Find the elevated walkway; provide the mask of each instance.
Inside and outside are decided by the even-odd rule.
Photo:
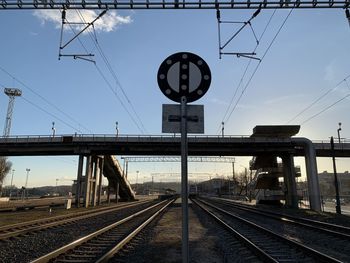
[[[106,178],[108,178],[109,183],[111,187],[117,191],[118,187],[118,183],[119,185],[119,195],[122,200],[134,200],[135,198],[135,194],[131,187],[130,183],[127,180],[123,175],[123,172],[118,161],[114,156],[110,155],[105,155],[104,158],[103,173]]]

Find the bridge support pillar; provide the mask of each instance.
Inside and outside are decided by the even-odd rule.
[[[93,171],[92,175],[93,175],[91,183],[92,185],[92,202],[91,202],[93,207],[95,207],[97,202],[97,191],[98,181],[99,163],[99,157],[97,156],[93,156],[92,161]]]
[[[92,167],[93,163],[92,162],[92,158],[91,156],[87,156],[86,161],[86,165],[85,182],[85,188],[84,203],[84,207],[86,208],[89,206],[91,197],[91,187]]]
[[[80,200],[81,196],[82,182],[83,182],[82,177],[83,165],[84,157],[83,155],[79,155],[78,168],[76,184],[75,202],[75,205],[78,209],[80,206]]]
[[[321,211],[321,203],[319,183],[318,179],[317,170],[316,152],[312,143],[309,139],[305,138],[292,138],[292,142],[296,144],[297,146],[301,146],[304,148],[305,158],[306,169],[308,185],[309,199],[310,205],[310,209],[317,211]]]
[[[298,204],[297,191],[295,177],[295,169],[293,155],[291,154],[287,154],[282,156],[281,156],[283,163],[283,170],[284,182],[286,189],[285,193],[286,201],[286,205],[292,208],[298,208]]]
[[[110,181],[108,180],[107,195],[107,203],[110,204],[110,189],[111,189],[110,185]]]
[[[103,156],[99,158],[99,178],[98,183],[99,181],[98,192],[98,202],[97,200],[98,205],[101,205],[102,188],[102,184],[103,168],[104,162],[104,158]]]
[[[119,190],[120,184],[118,181],[116,189],[116,202],[118,205],[118,201],[119,199],[118,200],[119,196]]]

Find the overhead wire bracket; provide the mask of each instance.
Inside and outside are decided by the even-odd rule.
[[[253,14],[249,20],[244,22],[230,21],[225,21],[221,20],[221,14],[219,9],[215,10],[217,11],[216,13],[218,25],[218,29],[219,49],[219,58],[221,59],[223,54],[224,55],[233,55],[237,57],[242,57],[259,60],[260,62],[260,59],[255,57],[256,53],[254,52],[246,53],[248,52],[223,52],[223,51],[240,32],[248,25],[251,29],[253,34],[257,45],[259,45],[259,41],[257,37],[251,22],[260,12],[261,10],[261,4],[260,6]],[[222,45],[221,28],[221,24],[242,24],[240,28],[223,44]]]
[[[59,56],[58,59],[60,60],[61,57],[72,57],[75,59],[80,59],[91,62],[95,63],[96,62],[88,57],[93,57],[95,55],[91,53],[81,54],[62,54],[63,49],[65,48],[81,35],[84,32],[89,28],[92,27],[95,33],[94,27],[94,23],[104,15],[107,11],[107,9],[102,12],[91,22],[71,22],[67,21],[66,16],[66,9],[62,9],[62,22],[60,38]],[[74,32],[75,34],[71,39],[64,43],[63,42],[63,38],[64,26],[69,24],[70,28],[73,25],[84,25],[86,26],[77,33]]]

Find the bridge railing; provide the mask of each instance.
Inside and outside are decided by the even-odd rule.
[[[0,136],[0,142],[3,143],[9,142],[10,143],[40,142],[99,142],[104,142],[119,141],[127,142],[150,141],[148,142],[157,141],[168,141],[170,140],[177,141],[181,139],[181,137],[179,134],[173,135],[119,135],[119,136],[108,134],[79,134],[75,135],[67,134],[57,135],[53,136],[47,135],[29,135],[7,136],[9,137]],[[189,136],[190,139],[195,139],[197,138],[201,140],[206,139],[220,139],[225,140],[233,138],[240,138],[245,139],[249,138],[249,135],[239,135],[231,136],[233,135],[223,137],[216,135],[196,135],[194,136]]]
[[[181,138],[180,134],[170,135],[118,135],[118,136],[111,134],[65,134],[61,135],[22,135],[5,137],[0,135],[0,143],[68,143],[75,142],[79,143],[88,142],[104,142],[108,143],[117,141],[124,142],[150,142],[148,143],[157,142],[179,142]],[[226,135],[223,137],[219,135],[194,135],[188,136],[189,142],[214,142],[229,142],[233,139],[240,140],[243,142],[267,142],[271,141],[276,142],[289,142],[291,138],[268,138],[250,137],[250,135]],[[334,145],[335,149],[345,149],[349,150],[350,146],[350,140],[346,139],[342,139],[340,143],[336,139]],[[330,149],[330,144],[329,140],[312,140],[316,148],[323,149]]]

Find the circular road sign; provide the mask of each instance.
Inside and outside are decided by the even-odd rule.
[[[205,94],[209,88],[211,81],[211,73],[208,65],[202,58],[195,54],[188,52],[179,52],[171,55],[163,61],[159,68],[157,76],[158,84],[164,95],[175,102],[181,102],[181,99],[184,95],[189,103],[197,100]]]

